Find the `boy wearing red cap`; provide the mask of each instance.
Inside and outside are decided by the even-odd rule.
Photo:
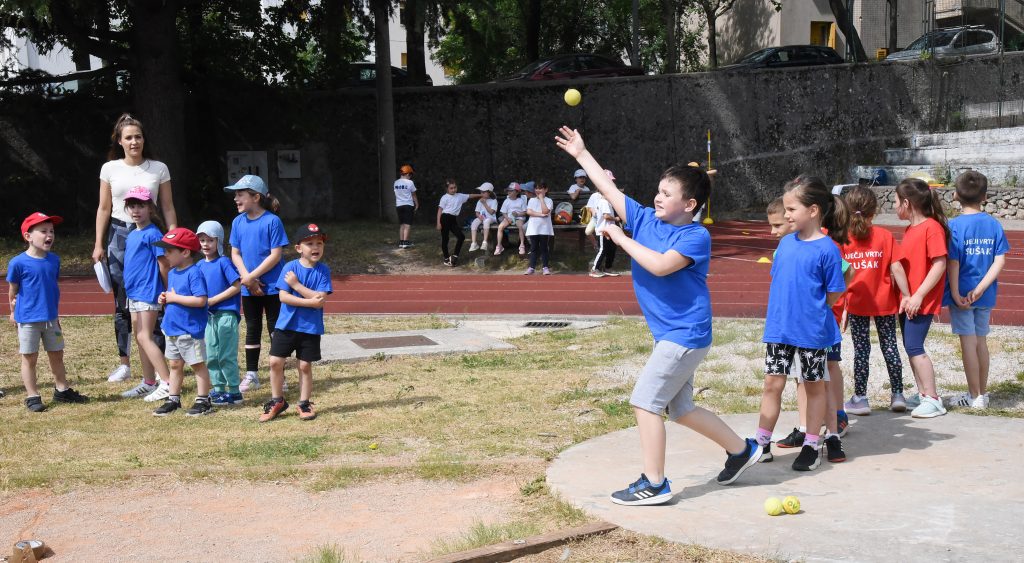
[[[272,397],[264,406],[264,411],[258,421],[265,422],[273,420],[290,406],[284,399],[284,361],[294,353],[298,361],[297,366],[300,378],[300,399],[298,406],[300,420],[309,421],[317,417],[311,402],[312,380],[312,363],[321,359],[320,340],[324,332],[323,311],[326,296],[332,292],[331,271],[322,261],[327,237],[316,224],[309,223],[301,226],[294,235],[295,249],[300,257],[287,263],[283,268],[277,287],[280,291],[281,309],[271,340],[270,359],[270,373]]]
[[[88,398],[78,393],[67,384],[65,366],[63,360],[64,340],[58,317],[59,290],[58,283],[60,260],[58,256],[50,251],[54,240],[54,226],[62,222],[62,218],[37,212],[27,217],[21,225],[21,233],[28,246],[25,252],[16,256],[9,262],[6,280],[9,284],[9,299],[11,310],[11,320],[17,324],[19,340],[19,351],[22,356],[21,373],[27,396],[25,404],[31,412],[40,412],[47,409],[38,391],[36,368],[40,339],[48,356],[55,383],[53,402],[78,403],[88,402]]]
[[[164,255],[170,267],[167,280],[167,290],[159,295],[159,302],[165,309],[161,327],[166,339],[165,357],[170,363],[170,384],[169,395],[163,404],[153,412],[154,416],[163,417],[181,408],[180,395],[184,377],[184,369],[186,362],[192,369],[197,379],[197,394],[194,405],[186,412],[187,416],[199,416],[211,413],[209,372],[206,363],[205,333],[207,322],[207,291],[205,279],[199,267],[195,265],[193,257],[201,248],[196,234],[186,228],[174,228],[164,235],[161,240],[151,243],[164,249]]]

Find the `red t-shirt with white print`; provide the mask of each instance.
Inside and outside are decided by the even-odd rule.
[[[861,316],[885,316],[897,313],[900,301],[899,291],[893,280],[890,270],[891,264],[904,258],[902,249],[890,232],[883,228],[871,226],[867,237],[862,239],[850,238],[850,243],[841,247],[841,251],[845,260],[850,263],[855,273],[846,295],[848,313]]]
[[[933,219],[928,218],[920,224],[907,227],[901,244],[904,254],[903,264],[906,271],[910,290],[912,294],[921,286],[931,268],[933,259],[940,257],[947,256],[947,242],[941,225]],[[944,269],[942,275],[939,280],[924,298],[921,305],[920,314],[938,314],[941,310],[941,306],[946,274]]]

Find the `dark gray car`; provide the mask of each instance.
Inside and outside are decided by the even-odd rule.
[[[922,58],[923,54],[929,52],[935,59],[943,59],[960,56],[977,55],[999,53],[1000,43],[995,33],[980,26],[945,28],[927,33],[913,42],[904,50],[890,54],[886,57],[886,61],[907,60],[917,60]]]

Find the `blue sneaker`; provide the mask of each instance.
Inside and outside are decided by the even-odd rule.
[[[670,488],[670,482],[666,477],[662,483],[656,486],[652,485],[645,474],[641,474],[640,479],[630,485],[625,489],[612,493],[611,502],[622,505],[655,505],[664,503],[669,501],[673,495]]]
[[[217,404],[215,403],[222,395],[226,394],[224,392],[211,390],[208,395],[209,399],[212,404]]]
[[[837,435],[844,438],[846,434],[849,427],[849,417],[845,411],[837,411]]]
[[[211,404],[218,406],[232,406],[242,404],[244,399],[241,393],[220,392],[216,394],[215,398],[211,392]]]
[[[750,466],[757,464],[762,455],[763,449],[753,438],[746,438],[746,449],[741,453],[734,455],[728,454],[724,469],[720,473],[717,478],[717,482],[721,485],[728,485],[732,483]]]

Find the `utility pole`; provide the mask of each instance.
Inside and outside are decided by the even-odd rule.
[[[398,222],[393,185],[397,168],[395,149],[395,133],[393,109],[393,96],[391,70],[389,29],[389,6],[387,0],[371,0],[373,6],[375,35],[375,57],[377,106],[378,162],[380,214],[393,224]]]

